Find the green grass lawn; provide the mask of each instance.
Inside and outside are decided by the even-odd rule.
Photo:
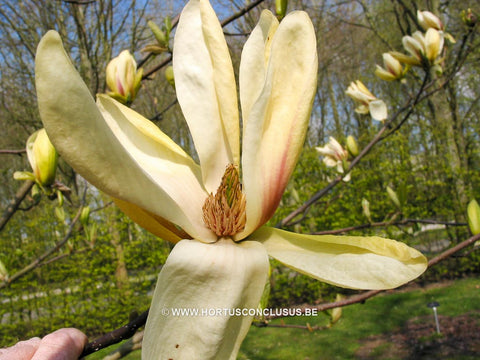
[[[469,278],[455,281],[447,285],[431,286],[426,289],[418,289],[382,294],[369,300],[364,304],[356,304],[343,309],[343,315],[339,322],[330,329],[310,332],[305,330],[286,328],[259,328],[252,326],[242,346],[238,359],[243,360],[281,360],[286,359],[290,360],[355,359],[355,351],[360,347],[360,340],[370,336],[400,330],[409,319],[421,318],[417,321],[434,321],[432,311],[425,305],[432,301],[440,302],[439,314],[445,316],[457,316],[473,311],[480,311],[480,278]],[[273,321],[274,324],[297,324],[304,325],[308,322],[311,326],[327,324],[328,318],[320,313],[317,317],[296,317]],[[112,350],[107,349],[86,359],[100,359]],[[129,355],[126,359],[141,359],[138,351]],[[378,351],[383,351],[381,346]],[[388,347],[388,343],[383,346]]]

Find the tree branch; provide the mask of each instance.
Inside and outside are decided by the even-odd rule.
[[[1,151],[0,149],[0,154],[8,154],[21,155],[25,153],[26,153],[26,149],[15,150],[3,149]]]
[[[5,226],[16,211],[18,210],[21,203],[27,195],[33,186],[35,181],[30,180],[26,180],[22,185],[15,195],[14,199],[12,199],[0,218],[0,231],[2,231]]]

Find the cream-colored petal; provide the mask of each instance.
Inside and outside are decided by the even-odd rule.
[[[315,31],[308,15],[304,12],[299,11],[291,13],[284,18],[278,27],[273,39],[264,88],[252,108],[244,131],[242,156],[243,183],[246,196],[246,229],[235,238],[242,239],[267,221],[272,216],[276,209],[296,163],[303,145],[316,90],[317,70],[317,57]]]
[[[111,117],[107,120],[102,115],[83,81],[73,66],[63,48],[59,35],[51,30],[44,36],[38,47],[36,59],[36,85],[40,114],[50,139],[63,158],[81,175],[88,181],[109,195],[129,202],[179,225],[192,236],[200,237],[205,241],[214,241],[215,235],[206,228],[201,220],[201,207],[206,193],[201,184],[199,167],[176,145],[164,135],[147,136],[146,132],[153,131],[154,125],[139,125],[142,121],[139,115],[128,109],[132,119],[127,119],[120,104],[111,99],[103,98],[102,105],[110,108]],[[152,168],[160,165],[160,169]],[[191,198],[184,203],[186,197]],[[162,132],[156,128],[156,133]]]
[[[142,347],[142,360],[169,359],[231,359],[235,359],[241,343],[251,324],[252,316],[229,316],[230,311],[256,309],[259,304],[267,278],[269,266],[267,253],[261,243],[248,241],[236,243],[228,239],[212,244],[204,244],[194,240],[183,240],[174,247],[159,275],[146,326]],[[182,316],[173,311],[193,311]]]
[[[172,223],[133,204],[119,199],[112,198],[117,207],[136,223],[151,233],[159,237],[172,243],[176,243],[185,238],[189,235],[179,229]]]
[[[439,32],[433,28],[429,28],[425,35],[425,40],[426,56],[432,63],[439,55],[442,50],[444,41],[443,35],[442,37]]]
[[[144,196],[147,200],[140,203],[127,200],[136,204],[145,209],[178,225],[192,237],[196,237],[206,242],[215,241],[217,237],[204,225],[202,207],[207,195],[201,184],[200,169],[185,152],[156,126],[136,112],[105,95],[98,95],[97,104],[104,118],[110,129],[134,163],[141,168],[146,177],[153,180],[156,185],[156,189],[144,192]]]
[[[176,32],[173,53],[173,65],[176,89],[178,100],[191,132],[200,161],[205,185],[208,192],[216,192],[228,163],[239,165],[239,120],[236,87],[232,64],[221,26],[211,6],[207,0],[190,0],[182,12]]]
[[[388,81],[393,81],[397,79],[397,78],[395,75],[379,66],[380,65],[376,65],[375,75],[379,77],[380,79]]]
[[[386,119],[388,115],[387,107],[384,101],[377,99],[378,100],[371,101],[369,104],[369,112],[373,119],[380,121],[382,121]]]
[[[402,53],[394,51],[390,52],[389,52],[392,56],[402,63],[410,65],[418,66],[422,63],[421,62],[418,58],[412,56],[406,55]]]
[[[251,109],[264,87],[267,67],[270,56],[271,44],[279,23],[276,17],[268,10],[263,10],[258,23],[253,30],[243,48],[242,53],[239,72],[239,77],[240,99],[242,112],[243,124],[244,129],[250,114]]]
[[[402,243],[392,240],[376,237],[337,236],[329,235],[320,236],[316,235],[302,235],[267,227],[262,227],[252,234],[250,238],[262,242],[270,256],[290,267],[300,272],[322,281],[338,286],[356,289],[387,289],[397,287],[414,279],[422,274],[427,269],[427,259],[418,251]]]

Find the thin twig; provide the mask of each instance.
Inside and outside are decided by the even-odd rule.
[[[392,221],[379,222],[362,224],[345,228],[339,229],[330,230],[314,232],[310,234],[317,235],[332,235],[346,233],[352,231],[361,230],[369,228],[391,226],[399,226],[412,224],[417,223],[429,224],[451,226],[466,226],[468,223],[458,222],[452,222],[435,220],[423,219],[403,219],[401,220],[392,222]]]
[[[25,153],[26,153],[26,149],[14,150],[4,149],[0,149],[0,154],[8,154],[21,155]]]
[[[33,186],[35,181],[30,180],[26,180],[17,192],[14,197],[9,203],[9,204],[3,213],[0,219],[0,231],[2,231],[5,226],[11,218],[16,211],[18,210],[21,203],[27,195]]]
[[[133,336],[139,328],[145,324],[148,314],[148,309],[138,317],[124,326],[106,334],[87,344],[84,349],[80,357],[81,358],[93,353],[99,350],[107,347],[129,338]]]

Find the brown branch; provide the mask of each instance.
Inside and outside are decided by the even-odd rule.
[[[21,155],[25,153],[26,153],[26,149],[14,150],[5,149],[1,149],[0,152],[0,154],[8,154]]]
[[[332,235],[346,233],[351,231],[360,230],[377,227],[396,226],[408,225],[413,223],[434,224],[449,226],[466,226],[468,223],[462,223],[441,221],[424,219],[404,219],[397,221],[390,221],[369,223],[348,227],[340,229],[321,231],[310,233],[313,235]]]
[[[123,326],[98,338],[91,342],[86,345],[80,357],[81,358],[93,353],[99,350],[107,347],[129,338],[133,336],[139,328],[145,324],[148,314],[148,310],[147,310],[134,320]]]
[[[16,211],[18,210],[21,203],[27,195],[33,186],[35,181],[27,180],[22,185],[15,195],[15,197],[10,201],[8,206],[4,211],[0,220],[0,231],[2,231],[5,226]]]

